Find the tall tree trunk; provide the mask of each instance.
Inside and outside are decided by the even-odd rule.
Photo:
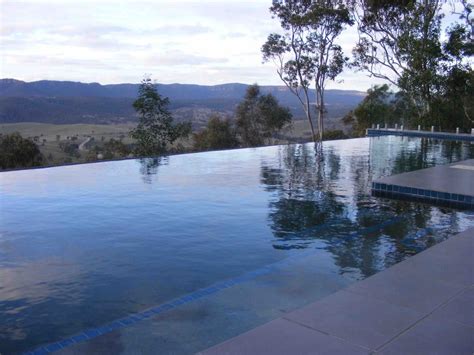
[[[305,111],[307,119],[310,125],[313,140],[316,144],[317,140],[317,138],[315,133],[313,124],[311,116],[311,110],[309,97],[307,91],[305,91]]]
[[[316,103],[318,110],[318,133],[319,137],[318,138],[321,143],[323,139],[324,123],[324,103],[323,90],[321,86],[316,82],[315,90],[316,92]]]

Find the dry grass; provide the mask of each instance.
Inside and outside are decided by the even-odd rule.
[[[86,124],[68,124],[62,125],[38,123],[13,123],[11,124],[0,124],[0,133],[7,134],[15,132],[19,132],[23,137],[32,139],[36,136],[36,142],[44,156],[47,158],[47,165],[60,165],[66,163],[72,163],[85,162],[87,159],[88,151],[80,151],[78,156],[71,156],[65,153],[58,145],[62,142],[70,142],[74,138],[74,143],[79,144],[84,141],[89,137],[93,137],[96,144],[101,144],[112,139],[122,140],[126,145],[134,142],[129,136],[129,132],[135,126],[131,124],[102,125]],[[297,142],[304,142],[311,141],[311,132],[307,120],[296,120],[279,134],[279,138],[272,141],[271,144],[283,144]],[[175,144],[175,148],[179,146],[185,150],[191,149],[193,144],[191,136],[190,138],[180,140]],[[327,129],[334,129],[332,122],[328,122]]]
[[[10,124],[0,124],[0,133],[7,134],[15,132],[19,133],[25,138],[32,138],[37,137],[37,143],[42,153],[47,159],[48,165],[57,165],[67,163],[84,162],[86,159],[86,154],[82,151],[79,157],[72,157],[65,153],[59,146],[60,142],[71,141],[71,137],[76,137],[75,143],[79,144],[84,141],[89,137],[93,137],[98,142],[122,138],[124,143],[131,143],[132,141],[128,133],[133,128],[133,124],[107,125],[81,124],[73,124],[61,125],[38,123],[14,123]],[[69,141],[66,137],[70,137]]]
[[[107,139],[120,137],[120,135],[124,135],[128,137],[128,132],[133,128],[133,124],[104,125],[82,124],[69,124],[61,125],[38,123],[14,123],[10,124],[0,124],[0,133],[9,134],[7,133],[19,132],[24,138],[28,137],[41,136],[40,140],[45,139],[48,141],[55,141],[57,135],[61,135],[61,140],[66,140],[66,136],[78,136],[79,141],[86,136],[91,136],[98,140],[103,136]]]

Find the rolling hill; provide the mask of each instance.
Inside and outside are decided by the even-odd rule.
[[[132,122],[137,119],[131,104],[137,96],[138,84],[122,84],[102,85],[98,83],[85,83],[66,81],[51,81],[45,80],[32,82],[28,82],[12,79],[0,79],[0,123],[36,122],[62,124],[79,123],[119,123]],[[158,91],[164,96],[169,97],[171,103],[170,108],[177,120],[191,120],[195,126],[199,126],[205,122],[211,113],[217,112],[230,117],[239,101],[243,98],[247,85],[235,83],[209,86],[184,84],[157,84]],[[328,119],[341,117],[360,102],[366,94],[362,92],[343,90],[326,90],[326,96],[328,111]],[[281,104],[290,107],[296,119],[303,118],[303,112],[296,98],[283,86],[261,86],[263,93],[271,93],[277,97]]]

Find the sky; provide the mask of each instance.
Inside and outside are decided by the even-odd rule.
[[[270,32],[281,32],[278,21],[272,18],[268,10],[272,0],[185,0],[164,1],[76,0],[12,0],[0,0],[0,77],[31,81],[47,79],[103,83],[137,83],[147,74],[160,83],[179,83],[209,85],[228,83],[239,83],[267,85],[282,85],[273,63],[263,63],[260,49]],[[346,69],[337,81],[329,83],[328,88],[341,89],[365,90],[382,81]],[[340,37],[338,42],[348,57],[357,37],[355,29],[347,29]]]

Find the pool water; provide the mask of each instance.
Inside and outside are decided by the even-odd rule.
[[[371,181],[380,177],[474,157],[474,146],[470,143],[387,136],[325,142],[320,156],[312,144],[280,146],[189,154],[158,158],[119,161],[0,173],[0,354],[11,354],[33,349],[161,304],[225,280],[232,280],[256,270],[255,275],[222,291],[170,311],[153,320],[147,320],[76,346],[79,352],[114,352],[192,353],[203,349],[278,316],[283,312],[299,307],[382,270],[474,224],[474,212],[431,206],[426,204],[373,197],[370,192]]]

